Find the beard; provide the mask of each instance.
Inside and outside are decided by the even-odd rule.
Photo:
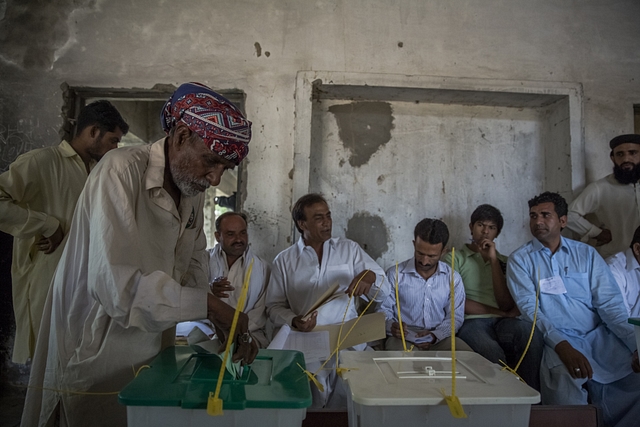
[[[624,185],[629,184],[635,184],[640,178],[640,164],[635,164],[631,170],[626,170],[615,164],[614,165],[613,172],[616,180],[620,183]]]
[[[192,197],[207,189],[210,185],[206,179],[198,179],[192,176],[189,172],[189,165],[184,161],[177,163],[170,163],[170,172],[175,185],[177,186],[183,196],[188,197]]]

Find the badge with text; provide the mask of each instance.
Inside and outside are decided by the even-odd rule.
[[[567,291],[561,277],[559,276],[553,276],[553,277],[542,279],[540,281],[540,290],[542,293],[559,295],[560,294],[565,294]]]

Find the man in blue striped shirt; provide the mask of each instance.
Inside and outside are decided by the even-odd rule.
[[[587,404],[588,399],[599,408],[607,426],[635,426],[640,418],[640,375],[632,371],[632,357],[636,347],[633,328],[627,321],[628,316],[622,295],[605,262],[591,246],[561,236],[561,230],[567,225],[567,202],[557,193],[545,192],[529,201],[530,228],[534,239],[517,250],[509,257],[507,271],[508,286],[523,318],[532,321],[536,305],[536,288],[540,290],[538,303],[537,328],[543,333],[545,344],[540,374],[542,404],[574,405]]]
[[[386,350],[400,350],[404,349],[398,317],[395,288],[397,283],[404,337],[414,343],[417,350],[451,350],[451,299],[450,285],[452,273],[454,274],[454,299],[455,313],[454,318],[456,332],[464,322],[465,291],[460,275],[444,263],[439,261],[448,241],[449,233],[446,224],[440,220],[427,218],[419,222],[414,229],[414,256],[398,265],[397,276],[395,266],[388,269],[386,274],[392,290],[378,310],[385,313],[387,321],[387,339],[385,345]],[[473,351],[470,347],[460,339],[456,337],[456,350]]]

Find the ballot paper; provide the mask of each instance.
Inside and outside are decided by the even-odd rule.
[[[212,354],[217,355],[220,359],[224,361],[224,354],[225,346],[220,343],[219,339],[215,337],[212,339],[198,327],[194,327],[189,334],[187,338],[187,342],[194,351],[201,354]],[[243,369],[240,361],[233,363],[231,355],[233,355],[235,348],[235,343],[232,343],[230,349],[230,355],[227,359],[226,370],[231,374],[234,379],[238,379],[241,377]]]
[[[433,337],[430,333],[424,336],[417,336],[417,332],[413,330],[409,329],[407,329],[405,335],[405,340],[412,343],[416,344],[429,343],[433,342]]]
[[[284,325],[280,329],[268,347],[268,349],[277,350],[294,350],[301,351],[304,355],[307,366],[322,362],[329,358],[331,351],[329,339],[330,335],[328,331],[308,332],[301,332],[292,330],[288,325]]]

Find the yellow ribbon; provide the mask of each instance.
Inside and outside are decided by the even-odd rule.
[[[229,334],[226,345],[224,357],[222,362],[216,387],[215,393],[210,392],[207,404],[207,413],[212,416],[223,415],[223,402],[219,397],[227,362],[230,355],[231,346],[235,339],[234,338],[236,328],[239,314],[244,306],[253,265],[253,258],[251,261],[245,277],[241,293],[237,303]]]
[[[452,392],[450,396],[447,396],[443,388],[441,389],[450,411],[454,418],[468,418],[456,394],[456,373],[455,340],[455,305],[454,278],[455,272],[454,268],[455,252],[455,248],[452,247],[451,261],[450,299],[451,301],[450,307],[451,313],[451,349],[452,371]]]

